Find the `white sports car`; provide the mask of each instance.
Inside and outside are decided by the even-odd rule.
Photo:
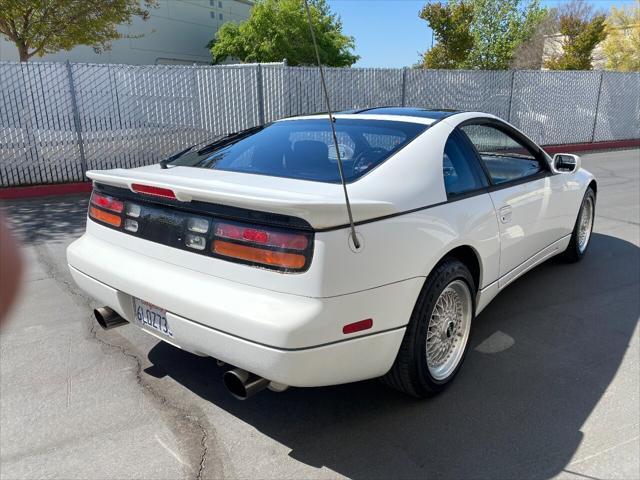
[[[86,233],[67,249],[69,268],[77,284],[105,307],[95,310],[96,319],[105,329],[131,323],[166,342],[199,355],[209,356],[234,367],[224,374],[224,384],[240,399],[268,387],[279,392],[287,388],[330,385],[380,377],[389,385],[418,398],[439,392],[452,381],[464,360],[474,317],[504,288],[521,275],[557,253],[574,262],[586,253],[593,225],[597,187],[594,177],[580,166],[580,158],[567,154],[549,155],[517,129],[490,114],[386,107],[336,113],[334,124],[356,231],[356,243],[348,219],[329,118],[326,114],[285,119],[223,137],[209,144],[192,147],[154,166],[87,172],[95,184],[89,207]]]

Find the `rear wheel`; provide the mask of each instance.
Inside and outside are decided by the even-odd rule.
[[[595,193],[590,186],[585,193],[572,234],[569,245],[563,254],[565,259],[570,262],[576,262],[582,259],[589,245],[593,227],[595,214]]]
[[[474,296],[475,289],[473,279],[467,267],[456,259],[450,258],[444,260],[428,277],[418,299],[398,354],[392,368],[382,379],[387,385],[415,397],[425,397],[438,393],[448,386],[460,369],[467,351],[472,321],[475,313]]]

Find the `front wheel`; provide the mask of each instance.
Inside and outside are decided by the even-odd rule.
[[[448,258],[443,261],[428,277],[418,299],[394,364],[389,372],[382,378],[383,382],[395,389],[416,397],[426,397],[438,393],[448,386],[459,371],[467,351],[472,321],[475,313],[474,294],[474,281],[467,267],[456,259]]]
[[[595,202],[596,198],[594,190],[589,186],[585,193],[571,237],[570,243],[564,253],[564,259],[570,262],[576,262],[582,259],[586,252],[590,242],[595,216]]]

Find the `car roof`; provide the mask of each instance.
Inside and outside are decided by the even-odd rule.
[[[384,107],[374,107],[362,109],[354,109],[338,111],[333,114],[334,118],[347,118],[367,120],[382,120],[403,122],[402,121],[424,124],[430,126],[444,119],[456,114],[463,113],[471,113],[462,111],[445,109],[434,109],[415,107],[382,106]],[[328,112],[317,112],[312,114],[298,115],[283,118],[276,121],[297,120],[307,120],[316,119],[321,116],[326,116]]]
[[[356,115],[360,114],[375,115],[387,115],[425,118],[433,120],[440,120],[457,113],[462,113],[458,110],[446,109],[436,109],[412,107],[386,106],[384,107],[375,107],[363,109],[357,109],[342,111],[337,113],[344,114],[352,114]]]

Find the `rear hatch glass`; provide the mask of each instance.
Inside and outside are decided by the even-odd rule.
[[[279,121],[263,127],[257,127],[229,136],[198,149],[192,149],[180,154],[171,161],[170,165],[195,167],[332,183],[340,183],[340,178],[336,153],[330,125],[326,118]],[[335,122],[337,136],[346,182],[352,182],[379,165],[425,130],[427,125],[407,122],[337,118]]]

